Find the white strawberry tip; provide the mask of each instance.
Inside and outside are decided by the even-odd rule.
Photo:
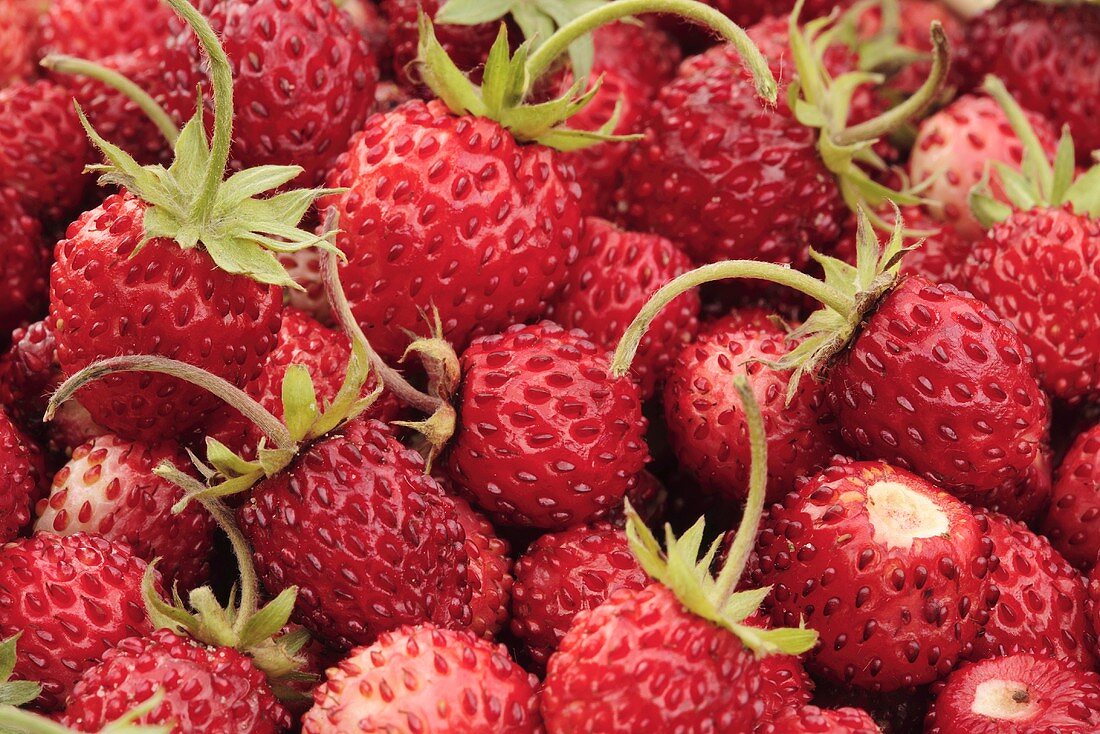
[[[971,707],[971,713],[995,720],[1011,722],[1027,721],[1032,719],[1041,701],[1036,701],[1031,695],[1026,684],[1022,682],[1002,679],[991,679],[981,683],[976,687]]]
[[[867,488],[865,505],[871,526],[874,541],[888,548],[910,550],[916,540],[944,536],[950,529],[949,517],[932,498],[897,481],[879,481]]]

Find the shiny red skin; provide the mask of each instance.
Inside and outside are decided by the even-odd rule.
[[[538,704],[538,679],[526,672],[511,659],[506,648],[480,638],[470,632],[449,630],[426,625],[402,628],[383,634],[375,644],[359,649],[328,672],[328,679],[314,691],[315,706],[305,714],[302,724],[303,734],[357,734],[361,732],[436,732],[443,734],[542,734]]]
[[[197,587],[208,579],[216,524],[200,503],[193,502],[179,514],[173,513],[173,505],[183,497],[183,490],[152,472],[164,461],[186,472],[192,466],[188,455],[174,443],[147,445],[106,435],[77,448],[68,462],[55,474],[49,496],[37,502],[35,530],[65,535],[83,532],[100,535],[112,541],[128,544],[136,556],[148,562],[160,558],[157,567],[170,587],[175,583],[182,592]]]
[[[572,268],[561,295],[551,308],[548,317],[565,327],[582,329],[607,350],[614,350],[626,329],[655,292],[666,283],[693,268],[692,262],[677,245],[660,236],[625,231],[602,219],[591,217],[585,220],[579,258]],[[631,374],[638,380],[644,397],[650,396],[667,373],[679,348],[692,340],[698,330],[699,294],[692,288],[666,307],[650,324],[631,365]]]
[[[990,564],[990,583],[988,599],[991,607],[990,619],[974,646],[973,659],[1001,656],[1018,652],[1028,652],[1070,661],[1088,669],[1095,668],[1096,633],[1086,613],[1086,587],[1081,575],[1041,536],[1034,534],[1024,525],[1001,515],[991,514],[981,518],[993,543],[996,560]]]
[[[57,325],[58,361],[66,377],[101,359],[130,354],[153,354],[187,362],[241,387],[258,374],[264,359],[275,346],[282,308],[280,289],[220,270],[202,249],[183,250],[173,240],[153,239],[134,252],[142,238],[145,203],[127,194],[111,196],[99,207],[85,213],[68,228],[67,237],[57,245],[51,276],[51,322]],[[151,441],[167,438],[176,439],[222,403],[208,392],[172,377],[149,373],[114,374],[81,390],[78,397],[95,421],[123,437]]]
[[[387,113],[372,116],[333,170],[327,184],[351,189],[326,201],[339,211],[341,231],[337,243],[349,258],[340,271],[353,310],[371,343],[384,357],[398,358],[410,341],[403,328],[422,335],[427,330],[422,312],[434,306],[440,311],[444,335],[460,352],[474,338],[541,315],[566,278],[580,234],[580,191],[570,167],[562,165],[556,152],[538,145],[522,145],[496,123],[485,118],[453,116],[441,103],[410,102]]]
[[[1049,402],[1038,384],[1028,348],[1011,324],[1000,319],[987,305],[949,285],[937,285],[921,277],[907,277],[882,299],[855,339],[832,366],[826,380],[826,391],[845,442],[863,458],[880,459],[919,474],[968,502],[1022,519],[1034,516],[1047,502],[1050,487]]]
[[[49,396],[60,382],[60,372],[56,362],[56,337],[47,320],[43,320],[14,331],[12,335],[12,345],[0,359],[0,402],[9,417],[23,430],[36,433],[42,428],[42,418],[46,410]]]
[[[1091,732],[1100,727],[1100,675],[1052,658],[1029,654],[1018,654],[1012,656],[989,659],[961,667],[936,686],[937,695],[926,717],[924,734],[1014,734],[1018,732],[1049,734]],[[996,719],[973,711],[977,686],[992,680],[1018,682],[1020,692],[1036,704],[1031,713],[1012,720]]]
[[[776,654],[758,658],[757,662],[761,681],[761,687],[756,697],[763,702],[763,711],[756,724],[755,732],[768,731],[766,726],[789,707],[802,707],[810,703],[815,685],[813,681],[807,673],[799,657],[782,654]],[[759,612],[755,612],[744,620],[745,624],[755,627],[766,628],[770,627],[767,616]]]
[[[812,474],[827,464],[832,455],[842,450],[836,425],[827,407],[823,387],[812,379],[803,380],[788,404],[787,399],[790,372],[772,369],[763,362],[777,360],[790,351],[784,335],[775,330],[737,329],[735,320],[726,318],[705,326],[695,343],[684,347],[675,359],[663,392],[664,415],[671,443],[681,467],[691,473],[704,490],[737,500],[746,498],[750,468],[750,453],[747,422],[733,381],[736,375],[745,375],[762,410],[768,446],[768,501],[776,501],[793,489],[796,479]]]
[[[641,591],[621,590],[600,606],[579,614],[549,664],[542,694],[542,712],[548,734],[565,734],[584,731],[606,734],[632,734],[638,732],[749,732],[765,709],[757,695],[762,685],[756,657],[735,635],[687,611],[671,591],[655,582]]]
[[[457,431],[451,443],[447,471],[455,485],[493,518],[501,523],[552,530],[561,529],[601,516],[620,503],[649,458],[638,387],[627,377],[612,377],[607,356],[580,330],[567,331],[549,321],[530,326],[517,325],[500,334],[476,340],[461,357],[463,380],[456,405],[459,414]]]
[[[753,586],[772,585],[771,616],[774,626],[797,626],[801,620],[820,633],[819,643],[807,665],[831,680],[880,692],[929,683],[946,674],[971,651],[987,614],[988,575],[992,545],[968,506],[909,472],[878,462],[857,462],[830,467],[770,509],[758,538],[759,568]],[[949,529],[944,535],[914,539],[910,547],[891,545],[876,536],[876,529],[868,513],[869,490],[880,482],[897,482],[934,503],[947,519]]]
[[[1079,160],[1086,163],[1091,151],[1100,147],[1100,129],[1096,124],[1100,111],[1100,98],[1095,92],[1100,86],[1100,9],[1085,3],[1057,6],[1026,0],[1005,0],[970,21],[958,63],[973,84],[979,84],[985,74],[994,74],[1001,78],[1020,104],[1050,118],[1059,127],[1068,124],[1075,139]]]
[[[168,731],[172,734],[279,734],[291,728],[291,716],[272,692],[262,671],[246,656],[229,647],[209,647],[161,628],[147,636],[126,639],[104,654],[101,662],[85,671],[76,685],[60,721],[77,732],[97,732],[161,690],[165,699],[150,712],[136,719],[137,724],[174,724]]]
[[[97,61],[121,53],[129,53],[153,48],[164,43],[185,25],[168,4],[159,0],[55,0],[48,4],[39,19],[39,57],[51,53],[65,54]]]
[[[418,55],[419,34],[418,12],[422,11],[428,18],[433,18],[444,3],[440,0],[381,0],[380,6],[389,23],[389,36],[392,49],[392,74],[401,86],[421,96],[429,98],[433,96],[421,83],[415,66]],[[470,74],[477,82],[490,49],[498,34],[499,21],[470,26],[446,24],[435,24],[436,37],[459,69]]]
[[[787,709],[757,732],[761,734],[882,734],[882,731],[869,714],[862,709],[847,707],[830,710],[808,705]]]
[[[650,577],[641,567],[629,547],[624,531],[606,522],[597,522],[542,536],[517,560],[515,568],[516,582],[513,591],[511,631],[524,644],[528,657],[542,669],[571,627],[578,613],[597,607],[620,589],[640,591],[650,584]]]
[[[5,343],[12,330],[41,316],[46,310],[49,263],[51,258],[40,223],[21,206],[19,194],[12,188],[2,187],[0,191],[0,242],[4,243],[0,256],[0,286],[3,290],[0,299],[0,343]]]
[[[0,409],[0,542],[6,542],[13,539],[30,523],[32,503],[40,496],[45,477],[45,471],[42,453],[38,446],[14,424],[5,412]]]
[[[957,228],[950,222],[938,221],[922,207],[907,207],[902,210],[902,221],[907,229],[923,233],[918,241],[911,244],[914,248],[905,254],[900,271],[903,276],[919,276],[935,283],[958,285],[961,281],[961,269],[974,248],[974,240],[960,234]],[[852,215],[847,222],[843,233],[834,250],[833,255],[851,264],[855,264],[857,227],[856,217]],[[892,212],[881,212],[888,221],[893,221]]]
[[[37,19],[40,8],[34,3],[27,0],[0,0],[0,88],[18,80],[30,78],[34,75],[35,48],[37,40]]]
[[[462,498],[452,496],[458,519],[465,533],[465,547],[468,558],[468,578],[472,596],[470,604],[472,619],[469,629],[480,637],[491,640],[505,627],[509,619],[509,604],[514,584],[512,560],[509,555],[511,549],[508,541],[500,537],[486,517],[475,510]]]
[[[0,632],[5,638],[22,631],[17,650],[14,678],[38,681],[44,689],[35,704],[45,710],[57,710],[63,703],[81,674],[95,663],[98,658],[125,638],[152,632],[140,587],[147,564],[132,554],[128,546],[84,533],[68,536],[41,533],[0,547]]]
[[[310,447],[287,469],[255,486],[247,503],[237,512],[241,528],[252,546],[258,574],[268,590],[279,591],[293,584],[299,587],[295,618],[328,645],[342,649],[373,642],[379,633],[404,625],[431,621],[441,626],[466,627],[472,621],[464,534],[454,506],[435,480],[425,474],[421,457],[398,443],[383,423],[357,419]]]
[[[1002,318],[1014,324],[1033,355],[1041,385],[1050,395],[1074,404],[1100,395],[1100,315],[1094,305],[1100,302],[1100,220],[1078,215],[1069,208],[1038,208],[1013,214],[1010,218],[993,226],[984,240],[979,241],[964,271],[967,287]]]
[[[1041,526],[1042,532],[1062,555],[1077,568],[1087,571],[1095,565],[1100,548],[1100,425],[1096,425],[1080,434],[1075,440],[1058,469],[1049,508]]]
[[[1100,646],[1097,642],[1096,630],[1100,630],[1100,573],[1095,565],[1087,577],[1086,584],[1087,595],[1086,600],[1086,613],[1094,635],[1092,639],[1094,646],[1092,652],[1100,655]]]
[[[91,151],[88,139],[73,109],[71,97],[66,89],[47,80],[34,82],[18,82],[0,90],[0,181],[17,192],[20,204],[28,213],[54,218],[65,219],[82,200],[89,178],[83,172]]]

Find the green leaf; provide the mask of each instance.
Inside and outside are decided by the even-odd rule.
[[[258,467],[257,462],[245,460],[214,437],[207,436],[205,441],[206,447],[207,461],[221,474],[228,477],[234,477],[254,473]]]
[[[466,25],[479,25],[500,19],[509,14],[517,0],[448,0],[435,15],[435,22],[441,24]]]
[[[1100,165],[1096,165],[1084,174],[1070,187],[1065,196],[1065,200],[1072,205],[1073,209],[1077,214],[1096,218],[1100,217]]]
[[[155,559],[147,566],[142,579],[142,593],[150,620],[155,628],[171,630],[175,632],[187,634],[199,628],[200,622],[196,617],[180,607],[169,604],[164,601],[156,590],[154,568],[159,559]]]
[[[169,176],[176,184],[181,193],[189,199],[195,197],[201,189],[211,158],[211,153],[207,141],[203,116],[202,104],[198,104],[196,113],[183,127],[174,147],[174,159],[168,169]],[[183,208],[184,202],[176,202],[176,206]]]
[[[482,99],[489,115],[498,118],[512,101],[510,95],[513,85],[510,77],[514,72],[512,65],[507,25],[501,24],[496,41],[491,48],[484,70],[481,92]]]
[[[282,400],[284,408],[284,421],[295,442],[299,442],[307,436],[319,416],[319,412],[314,384],[307,367],[299,364],[291,364],[286,371],[282,385]]]
[[[242,171],[232,175],[219,191],[219,200],[226,209],[230,209],[260,194],[274,190],[294,180],[304,169],[298,166],[264,165]],[[305,212],[304,208],[299,216],[293,219],[296,224]]]
[[[37,699],[41,693],[43,687],[36,682],[27,680],[16,680],[0,684],[0,705],[23,706]]]
[[[997,161],[992,164],[996,170],[1003,188],[1009,200],[1017,210],[1026,211],[1036,207],[1044,198],[1041,192],[1035,189],[1032,181],[1027,178],[1021,173],[1012,169],[1002,162]]]
[[[481,116],[487,115],[487,109],[476,87],[455,64],[437,39],[432,22],[422,12],[419,19],[420,36],[419,55],[423,80],[434,93],[456,114],[471,114]]]
[[[730,595],[722,611],[724,616],[739,623],[755,612],[759,610],[761,605],[771,590],[771,586],[767,587],[736,592]]]
[[[7,682],[13,673],[17,657],[16,653],[18,641],[23,633],[16,633],[0,642],[0,683]]]
[[[280,592],[278,596],[253,615],[246,623],[240,634],[238,645],[246,649],[258,645],[262,642],[275,636],[287,623],[295,605],[297,594],[297,587],[289,587]]]
[[[1065,201],[1066,194],[1073,182],[1076,171],[1076,158],[1075,147],[1072,135],[1067,124],[1063,129],[1054,160],[1052,189],[1046,203],[1052,206],[1061,206]]]

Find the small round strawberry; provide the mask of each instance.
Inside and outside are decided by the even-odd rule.
[[[992,545],[968,506],[913,474],[879,462],[857,462],[828,468],[772,508],[758,539],[759,583],[772,586],[771,620],[779,625],[803,621],[822,636],[809,664],[827,677],[853,686],[885,691],[928,683],[944,675],[971,651],[987,615],[988,575]]]
[[[788,708],[805,706],[812,700],[815,684],[806,671],[799,657],[791,655],[770,655],[758,659],[758,666],[761,682],[758,698],[763,702],[763,711],[756,725],[758,732]],[[771,626],[766,615],[756,612],[744,620],[745,625],[767,629]]]
[[[204,508],[194,502],[177,515],[171,509],[182,496],[181,489],[153,473],[165,461],[182,468],[191,465],[187,454],[173,443],[147,445],[106,434],[76,449],[68,463],[55,474],[49,497],[38,502],[34,530],[65,535],[81,532],[101,535],[109,540],[128,544],[136,556],[150,562],[159,557],[158,568],[168,586],[177,585],[182,592],[200,585],[209,575],[213,541],[214,522]]]
[[[792,707],[783,712],[757,731],[761,734],[882,734],[882,730],[867,712],[861,709],[847,707],[831,710],[809,705],[798,707]]]
[[[0,188],[0,236],[0,269],[3,294],[0,298],[0,342],[4,343],[13,330],[38,318],[45,312],[49,265],[51,257],[40,225],[37,220],[23,209],[18,192],[5,186]]]
[[[440,0],[381,0],[380,6],[389,24],[389,38],[392,49],[392,75],[403,88],[420,93],[425,92],[415,64],[418,58],[420,37],[419,32],[418,16],[421,12],[429,18],[434,18],[445,3]],[[459,69],[472,75],[477,79],[488,57],[489,52],[497,35],[498,27],[493,23],[483,23],[472,25],[463,25],[440,23],[436,29],[436,35],[441,45]]]
[[[512,607],[512,633],[524,643],[528,656],[542,668],[564,638],[578,613],[599,606],[617,591],[624,588],[639,591],[649,584],[649,578],[632,553],[624,531],[603,521],[545,535],[535,541],[516,562]]]
[[[15,677],[40,683],[44,689],[36,704],[48,711],[59,708],[84,670],[123,639],[152,632],[140,586],[147,566],[124,545],[84,533],[68,536],[40,533],[31,538],[0,546],[0,633],[5,637],[22,631],[15,666]]]
[[[163,44],[183,26],[164,0],[125,0],[121,2],[109,0],[51,0],[39,21],[39,56],[56,53],[97,60],[118,54],[150,49]]]
[[[1071,661],[1086,669],[1095,667],[1096,634],[1087,617],[1085,584],[1079,573],[1054,550],[1046,539],[1033,533],[1022,524],[1000,515],[991,514],[984,518],[996,560],[990,563],[988,599],[991,607],[990,617],[974,646],[973,659],[1025,652]]]
[[[39,447],[15,425],[4,411],[0,409],[0,542],[6,542],[12,539],[30,523],[32,503],[40,496],[45,472],[43,457]]]
[[[432,732],[436,734],[537,734],[542,731],[538,706],[538,680],[514,662],[504,647],[482,639],[470,632],[449,630],[427,625],[401,628],[384,634],[373,645],[357,649],[350,657],[329,670],[327,680],[315,691],[313,708],[302,719],[302,734],[357,734],[361,732]]]
[[[30,78],[34,75],[34,55],[37,38],[36,22],[41,7],[29,0],[0,0],[0,88],[19,80]]]
[[[478,339],[462,355],[463,380],[458,401],[458,429],[450,448],[448,473],[459,489],[498,522],[557,530],[588,521],[618,505],[649,457],[644,436],[646,427],[637,386],[628,377],[612,378],[606,356],[581,330],[567,331],[548,321],[536,325],[511,327],[502,334]]]
[[[469,629],[482,638],[492,639],[504,628],[509,618],[509,602],[513,592],[513,577],[509,542],[498,535],[489,521],[459,497],[450,497],[466,536],[465,548],[469,559],[468,566],[472,620]]]
[[[1094,732],[1100,724],[1100,678],[1096,673],[1067,664],[1063,661],[1032,654],[1017,654],[964,665],[937,686],[936,698],[927,716],[924,734],[988,734],[1078,732]]]
[[[1081,433],[1075,440],[1058,469],[1049,508],[1042,524],[1042,531],[1058,551],[1071,563],[1078,568],[1086,571],[1095,565],[1100,548],[1100,424]]]
[[[613,349],[624,330],[645,303],[662,284],[692,269],[692,262],[675,244],[659,236],[624,231],[601,219],[590,217],[585,220],[579,258],[573,266],[561,294],[547,316],[564,327],[582,329],[606,349]],[[698,329],[699,295],[690,291],[665,308],[654,321],[639,349],[631,374],[639,380],[643,396],[649,396],[668,371],[678,348],[692,339]]]
[[[251,543],[258,572],[266,587],[273,592],[292,585],[299,587],[296,615],[318,638],[337,648],[372,643],[379,633],[407,624],[426,622],[452,627],[469,626],[471,617],[465,536],[454,505],[435,480],[425,474],[421,456],[399,444],[385,425],[375,421],[355,420],[306,449],[287,469],[258,483],[238,514],[244,534]]]
[[[135,719],[140,725],[167,724],[169,734],[280,734],[291,727],[291,716],[273,694],[263,673],[245,656],[231,648],[207,646],[162,628],[147,636],[126,638],[104,653],[101,661],[84,671],[77,682],[60,719],[61,723],[78,732],[99,732],[111,722],[160,692],[163,697],[153,708]]]

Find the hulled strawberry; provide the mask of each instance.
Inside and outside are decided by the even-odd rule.
[[[29,524],[32,504],[41,494],[45,470],[41,450],[11,420],[5,412],[0,409],[0,542],[10,541]]]
[[[1058,469],[1049,508],[1042,523],[1042,531],[1058,551],[1077,568],[1087,571],[1095,565],[1100,548],[1100,424],[1083,431],[1075,440]]]
[[[532,544],[516,562],[512,606],[512,633],[524,643],[527,654],[536,665],[543,667],[566,635],[578,613],[597,607],[620,589],[639,591],[649,584],[649,578],[630,550],[625,532],[611,524],[600,522],[542,536]]]
[[[623,331],[644,304],[662,284],[691,269],[691,262],[678,246],[662,237],[626,231],[595,217],[585,219],[579,259],[572,267],[562,292],[549,311],[548,317],[565,327],[582,329],[606,349],[613,349]],[[698,328],[699,296],[694,292],[686,294],[664,310],[647,333],[631,373],[638,379],[643,397],[651,395],[672,365],[674,356],[679,347],[692,339]]]
[[[771,616],[776,624],[805,623],[820,633],[820,642],[810,659],[810,666],[831,679],[859,687],[888,691],[932,682],[949,672],[972,648],[988,615],[986,605],[992,545],[968,506],[911,473],[877,462],[857,462],[829,468],[772,507],[757,542],[759,581],[772,587]]]
[[[1100,677],[1095,673],[1052,658],[1029,654],[1017,654],[966,665],[951,674],[937,689],[936,699],[928,713],[924,731],[928,734],[1000,734],[1004,732],[1083,732],[1095,730],[1100,724]]]
[[[1028,652],[1070,661],[1088,669],[1095,666],[1096,633],[1087,617],[1085,584],[1079,573],[1054,550],[1046,539],[1033,533],[1023,525],[1003,516],[992,514],[980,519],[987,524],[987,532],[993,544],[993,560],[990,565],[988,598],[991,606],[990,618],[974,646],[973,658],[995,657],[1020,652]]]
[[[513,591],[514,582],[509,542],[498,535],[488,519],[473,509],[461,497],[451,497],[459,521],[465,533],[465,547],[468,558],[468,578],[471,591],[471,621],[469,629],[480,637],[492,639],[504,628],[509,618],[509,604]]]
[[[180,31],[183,25],[164,0],[126,0],[122,3],[108,0],[58,0],[49,4],[39,20],[39,56],[56,53],[97,60],[118,54],[150,49],[163,44],[174,34]],[[133,22],[138,18],[142,19],[140,23]]]
[[[882,730],[865,710],[849,707],[831,710],[810,705],[788,708],[760,730],[761,734],[881,734]]]
[[[4,637],[22,632],[15,664],[15,678],[40,682],[43,691],[36,704],[45,710],[58,709],[83,671],[92,666],[101,655],[125,638],[153,631],[143,601],[141,585],[146,566],[126,545],[82,533],[70,536],[40,533],[31,538],[0,546],[0,632]]]
[[[469,632],[449,630],[427,625],[402,628],[383,634],[373,645],[357,649],[350,657],[329,670],[327,680],[314,692],[314,706],[302,719],[302,734],[350,734],[354,732],[383,731],[434,732],[438,734],[537,734],[542,731],[538,706],[538,680],[514,662],[504,647],[481,639]]]
[[[184,495],[180,489],[153,472],[165,460],[181,467],[190,464],[187,455],[176,445],[168,442],[150,445],[125,440],[106,434],[76,449],[68,463],[56,473],[48,498],[38,501],[34,530],[65,535],[81,532],[99,535],[109,540],[128,544],[136,556],[150,562],[159,557],[158,567],[168,586],[177,585],[182,590],[190,590],[207,579],[213,546],[214,522],[200,505],[192,504],[178,514],[173,512],[173,505]]]
[[[3,294],[0,298],[0,339],[4,344],[13,330],[40,317],[45,308],[50,256],[39,222],[23,208],[17,191],[6,186],[0,188],[0,238],[3,248],[0,258],[0,270],[3,274]]]
[[[594,519],[620,502],[649,457],[644,436],[646,425],[637,386],[627,377],[612,378],[606,356],[581,330],[568,331],[548,321],[531,326],[516,325],[502,334],[478,339],[462,355],[463,380],[457,402],[458,428],[449,453],[448,474],[462,492],[499,522],[557,530]]]

